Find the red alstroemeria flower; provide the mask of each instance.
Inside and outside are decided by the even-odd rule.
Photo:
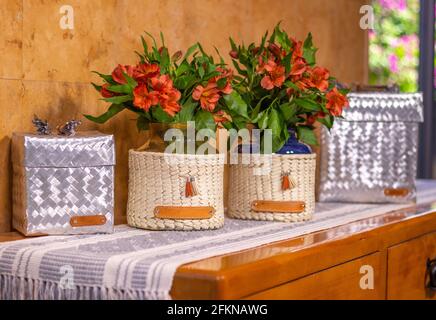
[[[307,71],[307,65],[303,59],[297,59],[299,60],[295,60],[291,67],[290,76],[299,76],[303,74],[303,73]]]
[[[133,76],[135,72],[135,68],[134,66],[126,65],[120,65],[120,64],[113,70],[112,75],[112,77],[114,81],[120,84],[126,84],[127,82],[125,78],[123,73],[127,74],[129,77],[133,77]]]
[[[285,80],[285,67],[281,65],[276,64],[273,60],[269,60],[263,67],[265,71],[267,71],[268,75],[265,75],[261,81],[261,85],[264,89],[268,90],[272,90],[275,87],[281,87],[283,84]]]
[[[231,85],[231,81],[233,78],[233,72],[231,69],[227,69],[219,67],[216,70],[221,73],[220,75],[215,77],[210,80],[212,83],[216,82],[221,79],[226,78],[227,80],[226,84],[223,88],[219,89],[221,93],[225,94],[229,94],[232,93],[233,90]]]
[[[292,48],[293,52],[292,57],[292,61],[295,61],[299,59],[303,58],[303,42],[301,41],[296,41],[295,39],[291,38],[290,39],[292,43]]]
[[[215,108],[220,98],[220,93],[219,95],[220,90],[217,87],[217,86],[216,82],[209,82],[206,87],[201,86],[203,85],[198,85],[194,90],[193,94],[192,95],[193,99],[197,101],[200,101],[201,108],[210,112],[212,112]]]
[[[182,109],[178,102],[181,97],[181,93],[175,88],[171,88],[173,89],[160,93],[159,98],[159,102],[162,108],[168,115],[173,116]]]
[[[277,59],[281,59],[282,57],[283,52],[282,48],[273,43],[271,43],[268,45],[268,49]]]
[[[162,108],[168,115],[173,116],[181,110],[181,105],[177,102],[180,100],[181,94],[177,89],[173,88],[173,89],[160,96],[159,100]]]
[[[173,89],[173,83],[169,76],[167,75],[162,75],[155,77],[151,78],[151,85],[153,89],[154,90],[160,92],[165,92],[169,91]]]
[[[162,108],[168,115],[173,116],[179,111],[180,111],[181,107],[178,102],[181,97],[181,93],[177,89],[173,87],[173,82],[168,75],[161,75],[157,77],[151,78],[151,85],[153,89],[157,93],[160,104]]]
[[[330,75],[328,70],[324,68],[320,67],[315,67],[311,72],[311,82],[312,86],[316,88],[322,92],[324,92],[328,89],[329,85],[328,78],[329,80]]]
[[[337,89],[336,87],[329,92],[328,92],[326,96],[327,100],[326,108],[328,109],[331,115],[336,116],[340,116],[342,113],[343,108],[348,106],[348,100],[345,95],[341,94]]]
[[[134,98],[133,104],[137,107],[146,110],[144,111],[149,111],[150,107],[158,104],[159,102],[158,93],[154,91],[153,92],[149,92],[149,91],[146,84],[142,83],[143,84],[140,84],[133,90]]]
[[[142,64],[138,64],[134,70],[133,78],[137,81],[140,82],[144,82],[148,79],[158,76],[160,73],[160,69],[159,65],[155,64],[141,63]]]
[[[223,124],[232,120],[232,117],[224,111],[222,110],[220,110],[214,114],[213,115],[214,120],[217,125],[219,128],[223,128]]]
[[[110,85],[106,83],[107,84],[103,84],[101,88],[100,93],[102,96],[102,97],[106,98],[110,98],[116,96],[117,94],[107,89],[107,87]]]

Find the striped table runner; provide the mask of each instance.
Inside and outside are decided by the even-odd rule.
[[[104,235],[50,236],[0,244],[0,299],[171,299],[169,293],[176,270],[180,265],[209,257],[238,251],[326,229],[408,207],[410,205],[389,205],[318,203],[313,220],[303,223],[288,223],[249,221],[227,219],[224,228],[218,230],[189,232],[177,231],[149,231],[131,228],[125,225],[117,226],[114,234]],[[418,203],[423,204],[436,201],[436,181],[418,181]]]

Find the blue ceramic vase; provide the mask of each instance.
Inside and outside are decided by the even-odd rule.
[[[290,155],[297,154],[308,154],[312,153],[311,147],[297,140],[295,132],[293,129],[288,129],[289,134],[289,138],[282,148],[278,151],[275,153],[284,155],[288,154]]]

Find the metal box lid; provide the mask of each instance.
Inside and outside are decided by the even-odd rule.
[[[34,167],[38,168],[45,167],[63,167],[67,168],[74,167],[109,166],[115,165],[115,152],[113,135],[104,134],[96,131],[90,131],[86,132],[79,132],[74,136],[46,135],[42,135],[27,133],[14,133],[12,137],[12,161],[14,165],[20,165],[26,167]]]
[[[349,93],[347,96],[351,107],[344,109],[342,121],[350,121],[354,122],[358,121],[377,122],[423,122],[423,98],[422,93],[390,93],[368,92],[364,92],[360,93]]]

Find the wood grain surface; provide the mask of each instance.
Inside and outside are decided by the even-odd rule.
[[[144,136],[137,133],[133,115],[127,112],[122,113],[113,121],[102,126],[98,126],[84,119],[83,113],[100,114],[107,108],[89,82],[98,80],[91,70],[109,73],[117,63],[128,64],[136,62],[134,50],[140,50],[139,36],[146,30],[158,36],[159,31],[163,31],[170,50],[174,51],[185,48],[194,42],[201,41],[210,52],[215,44],[225,58],[229,50],[228,37],[232,36],[237,40],[251,41],[258,40],[267,28],[271,29],[279,20],[289,33],[298,38],[304,38],[310,30],[313,34],[315,43],[319,49],[318,56],[320,64],[328,67],[337,78],[345,82],[365,82],[367,71],[367,33],[359,28],[359,7],[367,1],[361,0],[244,0],[238,1],[224,0],[71,0],[67,2],[74,10],[74,30],[62,30],[58,24],[62,16],[59,12],[64,0],[3,0],[0,12],[0,173],[0,232],[11,231],[11,188],[10,139],[13,131],[32,131],[31,120],[34,113],[50,121],[54,126],[72,118],[84,120],[83,129],[98,129],[104,132],[115,134],[117,159],[116,174],[116,222],[124,222],[126,213],[128,149],[140,146],[144,140]]]

